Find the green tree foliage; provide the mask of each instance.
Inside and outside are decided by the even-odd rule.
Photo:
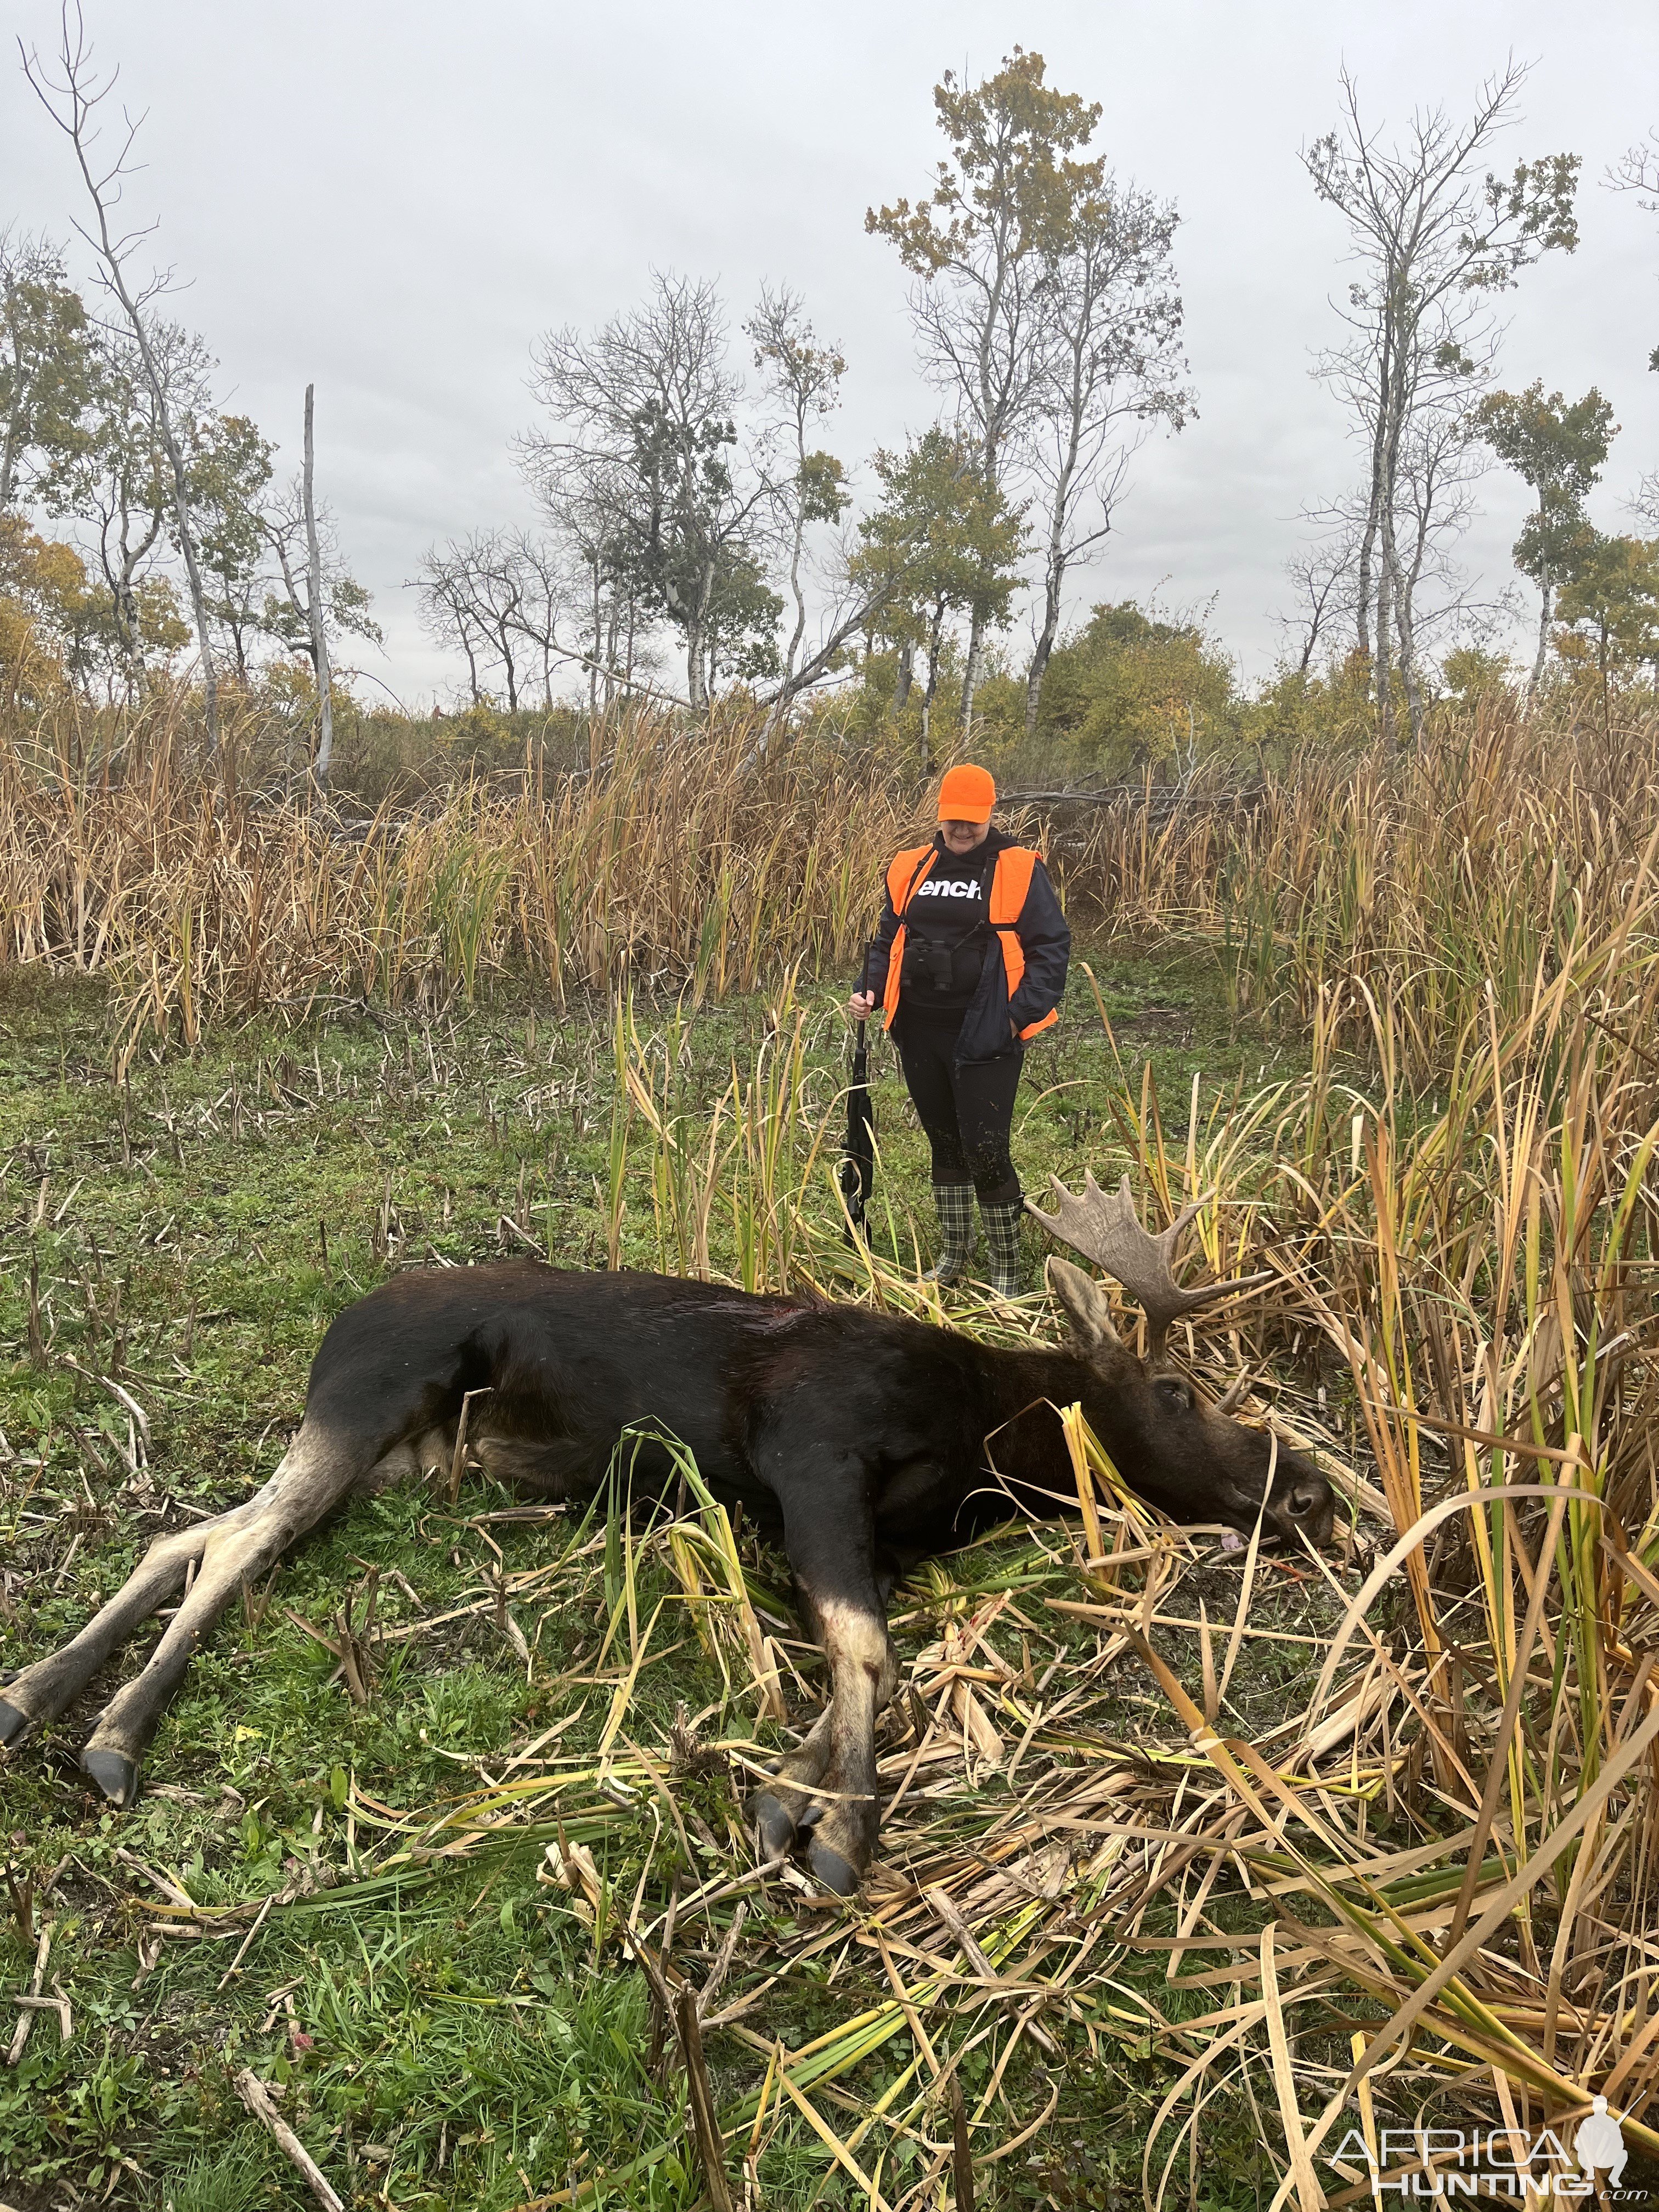
[[[40,488],[47,513],[77,519],[93,539],[93,563],[106,606],[97,627],[111,641],[98,665],[122,666],[130,690],[160,649],[162,634],[145,611],[161,581],[160,565],[179,550],[175,482],[161,437],[155,386],[131,338],[103,331],[91,342],[81,430]],[[185,466],[186,496],[211,619],[229,634],[238,674],[246,679],[249,641],[267,630],[263,617],[270,533],[263,502],[271,475],[272,447],[249,417],[216,413],[210,397],[210,362],[199,338],[180,326],[157,323],[149,332],[153,358],[164,381]]]
[[[1042,693],[1039,732],[1060,741],[1083,772],[1114,775],[1152,767],[1164,772],[1183,772],[1208,753],[1234,743],[1240,721],[1231,665],[1195,621],[1146,613],[1132,601],[1096,606],[1087,624],[1062,640],[1052,656]]]
[[[1536,506],[1512,549],[1516,566],[1540,591],[1540,617],[1532,687],[1541,681],[1556,583],[1573,558],[1574,546],[1584,532],[1583,503],[1597,481],[1616,429],[1611,404],[1595,388],[1571,404],[1559,392],[1546,396],[1540,380],[1518,394],[1496,391],[1483,397],[1474,414],[1478,435],[1534,490]]]
[[[1237,750],[1261,772],[1287,766],[1301,752],[1364,744],[1376,731],[1370,657],[1352,649],[1321,669],[1308,657],[1280,669],[1239,712],[1237,723]]]
[[[0,689],[14,696],[25,687],[37,698],[50,684],[52,671],[112,697],[132,688],[136,671],[167,665],[191,636],[169,579],[151,574],[139,580],[120,619],[108,590],[89,574],[87,565],[73,545],[37,535],[17,514],[0,514]]]
[[[91,400],[93,366],[85,307],[70,285],[58,251],[43,241],[0,236],[0,511],[26,503],[78,453],[85,436],[83,419]]]
[[[1515,678],[1516,670],[1510,657],[1476,644],[1465,644],[1447,654],[1442,666],[1442,679],[1448,696],[1466,705],[1484,696],[1502,696]]]
[[[272,447],[248,417],[230,416],[209,416],[193,419],[188,426],[188,483],[203,572],[211,590],[210,611],[230,635],[237,674],[246,682],[248,674],[247,644],[259,629],[264,588],[260,574],[268,541],[261,503],[272,473]]]
[[[859,525],[863,543],[852,564],[856,580],[883,600],[878,633],[898,647],[901,674],[894,706],[902,709],[908,696],[915,653],[925,653],[927,672],[921,704],[921,740],[924,773],[930,771],[932,714],[953,618],[966,616],[971,637],[1007,624],[1024,538],[1020,521],[979,467],[974,447],[935,427],[898,453],[878,452],[874,466],[884,491],[881,504]]]
[[[1571,550],[1568,578],[1558,599],[1558,647],[1568,662],[1594,660],[1599,679],[1605,732],[1610,732],[1610,692],[1613,675],[1643,665],[1659,663],[1659,541],[1602,534],[1587,527]]]
[[[763,564],[747,551],[730,549],[718,564],[706,616],[706,641],[711,684],[721,678],[750,684],[779,676],[782,665],[777,646],[777,629],[785,608],[781,597],[768,585]]]

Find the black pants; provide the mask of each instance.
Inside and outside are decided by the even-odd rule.
[[[1024,1058],[1023,1047],[996,1060],[957,1068],[953,1059],[963,1013],[900,1008],[894,1027],[905,1082],[932,1148],[932,1181],[937,1185],[973,1183],[981,1204],[1017,1204],[1022,1190],[1009,1153],[1012,1119]]]

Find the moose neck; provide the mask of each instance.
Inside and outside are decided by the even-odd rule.
[[[1060,1441],[1054,1419],[1041,1411],[1045,1405],[1061,1410],[1073,1403],[1087,1401],[1091,1418],[1098,1424],[1112,1395],[1112,1377],[1098,1365],[1070,1348],[999,1349],[985,1362],[986,1431],[997,1468],[1010,1479],[1051,1489],[1064,1477],[1064,1462],[1056,1468],[1056,1453]],[[1138,1364],[1132,1353],[1122,1352],[1126,1382]],[[1108,1421],[1102,1440],[1112,1450],[1116,1442]]]

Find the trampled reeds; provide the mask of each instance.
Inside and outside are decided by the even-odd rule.
[[[1080,1418],[1068,1417],[1084,1534],[1071,1556],[1091,1588],[1084,1604],[1045,1591],[1041,1545],[1014,1620],[1091,1625],[1096,1647],[1054,1702],[1032,1694],[988,1636],[1009,1591],[974,1579],[941,1648],[915,1663],[926,1745],[944,1729],[960,1796],[932,1790],[925,1817],[890,1801],[883,1844],[898,1923],[942,1886],[964,1897],[995,1984],[1092,2031],[1123,1995],[1115,1979],[1148,1936],[1145,1903],[1167,1889],[1179,1927],[1168,1966],[1173,1990],[1231,1991],[1218,2011],[1141,2016],[1184,2070],[1146,2144],[1148,2199],[1163,2202],[1176,2157],[1207,2099],[1253,2068],[1280,2124],[1285,2182],[1302,2206],[1342,2200],[1329,2160],[1357,2117],[1451,2094],[1467,2113],[1565,2141],[1597,2091],[1613,2100],[1631,2145],[1658,2155],[1659,2020],[1651,1931],[1659,1922],[1659,1484],[1654,1449],[1659,1077],[1649,1051],[1659,967],[1638,932],[1652,890],[1638,866],[1608,933],[1536,988],[1522,1014],[1465,1041],[1432,1109],[1402,1085],[1344,1080],[1322,1031],[1308,1077],[1250,1098],[1193,1099],[1183,1145],[1171,1150],[1150,1082],[1115,1101],[1121,1139],[1152,1212],[1209,1193],[1198,1237],[1218,1273],[1269,1264],[1281,1284],[1233,1325],[1232,1356],[1268,1376],[1274,1425],[1320,1455],[1354,1505],[1348,1579],[1310,1558],[1332,1611],[1310,1647],[1307,1684],[1267,1737],[1240,1731],[1227,1698],[1258,1566],[1250,1546],[1231,1625],[1180,1597],[1198,1554],[1135,1504]],[[1188,1734],[1158,1753],[1186,1769],[1173,1806],[1158,1771],[1090,1727],[1105,1668],[1139,1656]],[[1011,1735],[1039,1750],[1014,1820],[972,1811],[975,1779],[1010,1766]],[[690,1133],[655,1115],[641,1128],[660,1194]],[[932,1294],[866,1255],[866,1293],[927,1312]],[[827,1142],[798,1103],[794,1156],[822,1176]],[[1189,1338],[1188,1360],[1218,1380],[1224,1356]],[[1029,1895],[1037,1862],[1055,1882],[1045,1911]],[[1253,1906],[1241,1936],[1236,1881],[1217,1881],[1231,1861]],[[815,1242],[798,1225],[792,1256],[810,1273]],[[1074,1981],[1073,1948],[1088,1936],[1091,1975]],[[1172,1659],[1164,1627],[1201,1631]],[[1340,2177],[1370,2195],[1350,2148]],[[1082,1844],[1097,1832],[1119,1839],[1105,1856]]]

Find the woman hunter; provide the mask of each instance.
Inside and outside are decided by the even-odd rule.
[[[994,826],[994,781],[984,768],[963,763],[947,772],[939,788],[939,832],[930,845],[899,852],[887,871],[884,919],[848,1011],[861,1020],[873,1012],[879,984],[885,1024],[895,1037],[908,1090],[929,1140],[940,1235],[939,1258],[929,1278],[948,1285],[964,1277],[973,1254],[973,1200],[977,1192],[993,1289],[1005,1298],[1018,1296],[1022,1194],[1009,1149],[1012,1114],[1027,1041],[1055,1023],[1067,971],[1071,936],[1042,858]]]

